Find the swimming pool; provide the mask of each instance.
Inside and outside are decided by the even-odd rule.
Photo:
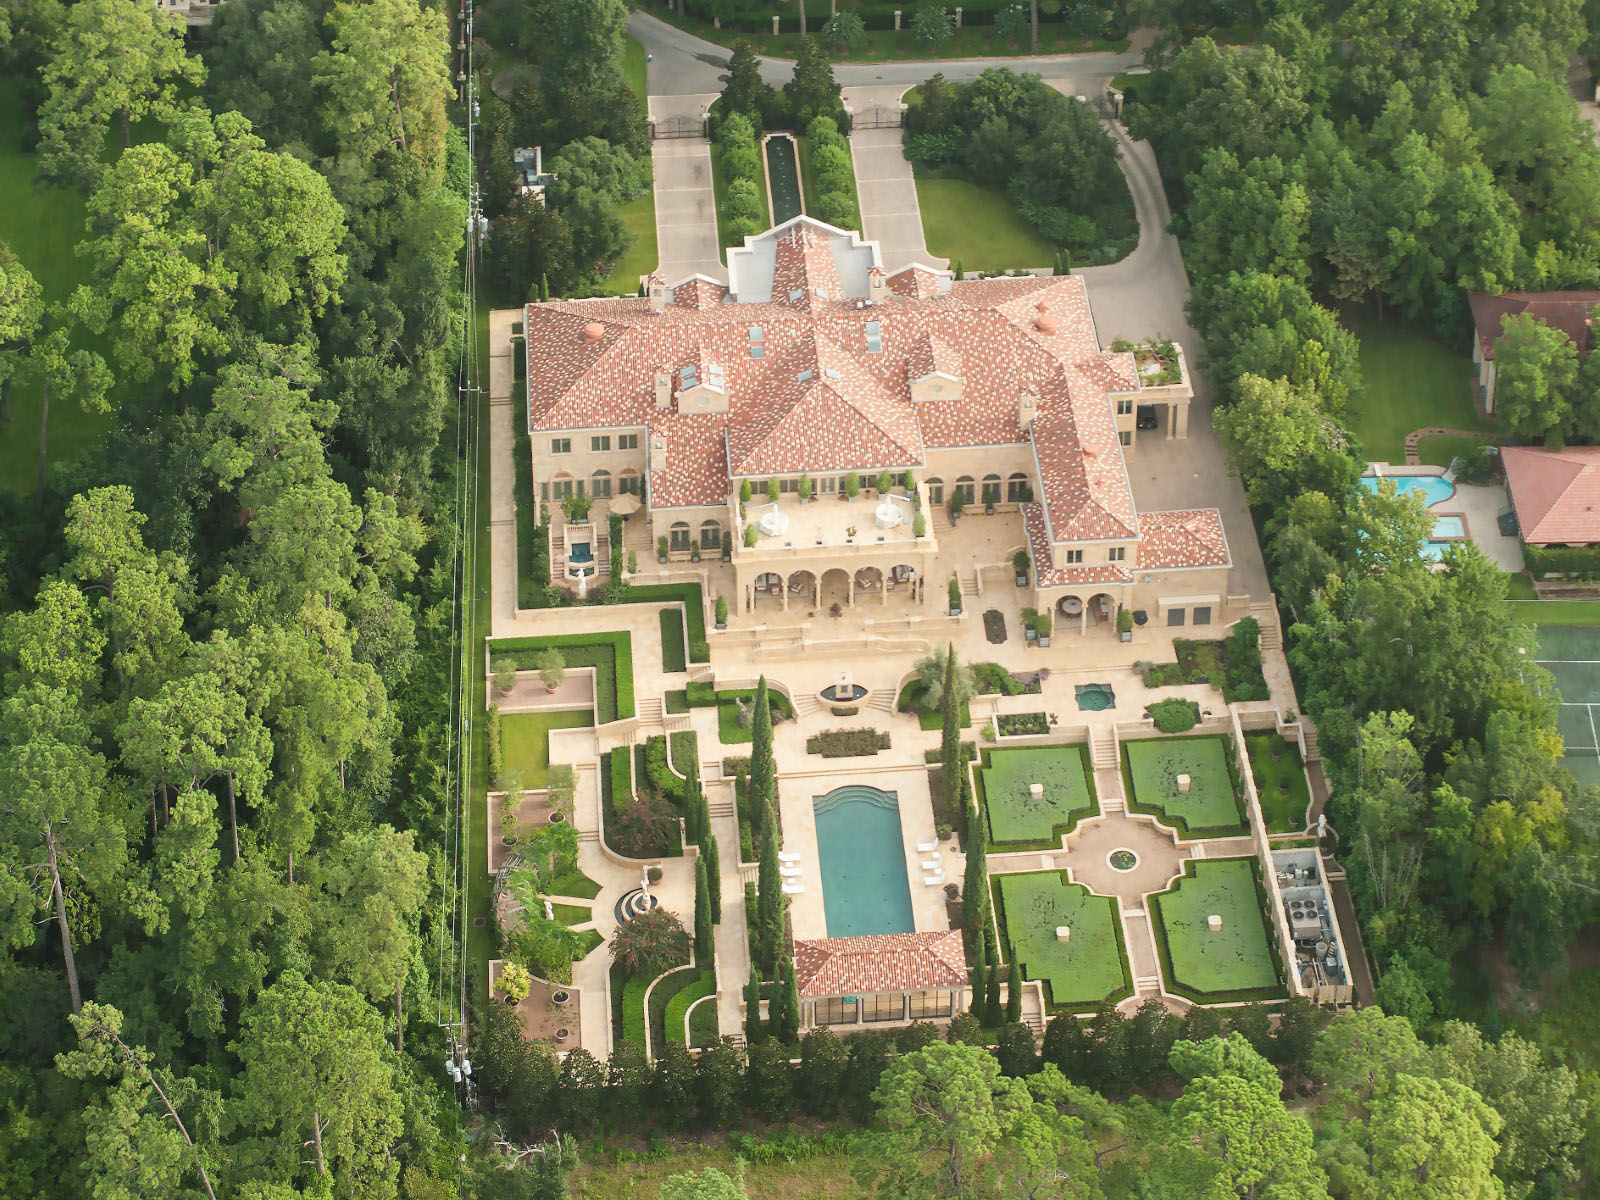
[[[1363,476],[1360,482],[1367,490],[1377,493],[1380,478],[1394,482],[1398,492],[1412,491],[1420,493],[1423,497],[1425,505],[1432,506],[1451,498],[1455,493],[1454,484],[1442,475],[1386,475],[1381,477],[1375,476]]]
[[[845,785],[813,800],[826,929],[829,937],[915,932],[897,795],[867,785]]]
[[[1458,514],[1446,514],[1436,518],[1431,534],[1432,540],[1459,540],[1467,537],[1464,517]]]

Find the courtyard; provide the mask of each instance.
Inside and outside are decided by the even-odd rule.
[[[1123,751],[1131,810],[1155,815],[1172,826],[1184,837],[1214,837],[1245,832],[1245,825],[1227,751],[1227,743],[1218,736],[1168,737],[1127,742]]]

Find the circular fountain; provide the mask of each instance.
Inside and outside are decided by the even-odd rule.
[[[786,531],[789,525],[789,517],[774,504],[769,510],[760,517],[757,523],[757,527],[761,534],[768,537],[777,537]]]
[[[857,703],[868,695],[869,689],[862,685],[855,683],[850,672],[842,670],[833,682],[819,691],[820,698],[825,702],[835,707],[836,715],[846,715],[858,711]]]
[[[891,495],[885,495],[874,509],[874,520],[877,527],[884,529],[893,528],[908,521],[912,502],[908,498]]]

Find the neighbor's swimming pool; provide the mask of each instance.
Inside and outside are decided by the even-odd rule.
[[[846,785],[814,799],[815,824],[827,933],[829,937],[915,932],[901,823],[896,794],[865,785]]]
[[[1439,475],[1386,475],[1381,477],[1375,476],[1362,476],[1361,483],[1368,491],[1377,492],[1380,478],[1394,482],[1398,492],[1415,491],[1423,496],[1425,505],[1432,506],[1450,498],[1455,494],[1454,484],[1448,479]]]

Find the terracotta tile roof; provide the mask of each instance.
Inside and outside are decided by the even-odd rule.
[[[1140,514],[1141,536],[1137,553],[1137,568],[1147,570],[1231,566],[1231,557],[1222,520],[1218,509],[1211,509],[1146,512]]]
[[[771,249],[773,301],[732,303],[725,288],[698,277],[677,282],[660,312],[646,298],[558,301],[528,306],[525,321],[531,431],[644,428],[667,439],[666,467],[652,472],[652,502],[667,505],[719,503],[735,475],[923,466],[925,448],[987,447],[1032,440],[1040,468],[1041,500],[1053,541],[1137,536],[1140,531],[1108,393],[1137,386],[1132,357],[1100,350],[1081,277],[1011,277],[950,283],[947,276],[914,266],[890,276],[891,299],[871,305],[843,292],[834,254],[843,235],[801,217],[769,235],[771,243],[750,249],[749,267]],[[665,368],[676,385],[681,367],[693,363],[701,379],[718,366],[730,400],[727,414],[684,414],[656,404],[655,375]],[[960,396],[910,405],[909,384],[931,365],[963,379]],[[1019,396],[1036,398],[1032,435],[1019,425]],[[720,467],[711,451],[714,428],[726,432]]]
[[[1076,586],[1103,583],[1127,584],[1132,582],[1132,572],[1123,564],[1106,563],[1055,566],[1052,561],[1052,549],[1042,505],[1038,503],[1027,503],[1020,506],[1039,585],[1043,587]]]
[[[1469,293],[1468,299],[1481,349],[1485,358],[1492,360],[1494,343],[1502,334],[1502,316],[1529,313],[1549,326],[1563,330],[1574,342],[1580,353],[1587,352],[1590,340],[1589,318],[1592,311],[1600,302],[1600,290],[1567,290],[1544,292],[1509,292],[1493,295],[1477,292]]]
[[[1538,447],[1504,447],[1501,452],[1508,487],[1525,542],[1535,545],[1564,544],[1586,544],[1600,542],[1600,447],[1571,447],[1557,452]]]
[[[967,985],[967,968],[960,931],[888,934],[795,941],[795,955],[798,992],[805,997],[842,996],[931,988],[953,988]]]

